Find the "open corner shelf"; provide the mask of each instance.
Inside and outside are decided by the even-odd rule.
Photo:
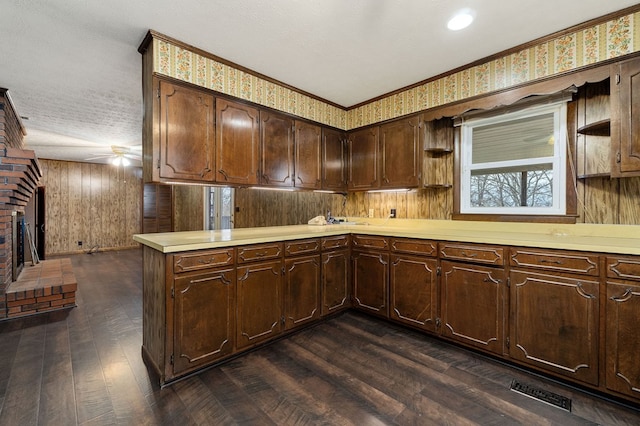
[[[425,152],[438,155],[439,154],[447,154],[453,152],[453,149],[451,148],[425,148],[424,150]]]
[[[577,133],[586,135],[601,136],[610,136],[610,119],[605,119],[585,125],[577,129]]]

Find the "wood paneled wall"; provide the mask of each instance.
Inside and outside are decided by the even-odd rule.
[[[173,188],[174,207],[173,212],[173,225],[174,231],[185,231],[200,230],[204,229],[204,187],[200,186],[175,185]]]
[[[370,208],[374,210],[374,218],[387,218],[391,208],[395,208],[397,218],[422,219],[450,219],[453,204],[451,187],[447,189],[426,189],[409,192],[351,193],[347,195],[306,192],[296,192],[237,189],[235,206],[240,209],[235,214],[235,227],[270,226],[304,224],[315,215],[326,215],[329,210],[333,216],[360,217],[367,217]]]
[[[392,208],[396,208],[396,217],[411,219],[450,219],[453,206],[453,188],[440,189],[421,189],[413,192],[353,193],[346,196],[339,195],[299,192],[283,192],[240,189],[236,190],[236,206],[241,210],[235,213],[235,227],[242,227],[304,224],[309,219],[320,214],[325,215],[329,209],[334,216],[367,217],[369,209],[373,209],[375,218],[386,218]],[[578,181],[578,222],[598,224],[617,224],[640,225],[640,177],[636,178],[610,179],[597,177]]]
[[[45,255],[62,254],[85,251],[97,246],[100,249],[115,249],[135,247],[139,245],[132,240],[132,235],[141,232],[141,224],[142,172],[140,168],[126,168],[107,165],[42,159],[41,163],[43,174],[41,185],[45,187],[46,228],[45,245]],[[77,241],[83,241],[82,247],[78,246]]]
[[[579,222],[601,224],[619,224],[640,225],[640,177],[615,179],[604,177],[593,177],[578,181],[578,202]]]

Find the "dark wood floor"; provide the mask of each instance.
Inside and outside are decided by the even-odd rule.
[[[384,425],[472,424],[491,425],[575,425],[592,424],[623,425],[640,424],[640,413],[528,374],[412,331],[355,313],[348,313],[160,390],[141,359],[141,251],[130,250],[73,256],[72,261],[78,281],[78,307],[68,312],[0,322],[0,425],[146,424],[179,425],[193,424],[314,425]],[[573,403],[572,414],[509,390],[513,378],[570,397]]]

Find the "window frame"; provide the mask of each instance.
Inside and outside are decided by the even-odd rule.
[[[536,102],[532,97],[522,101],[522,105],[515,104],[497,109],[481,111],[477,110],[455,117],[454,179],[456,183],[454,191],[454,207],[452,215],[453,220],[473,220],[563,223],[575,223],[577,216],[576,208],[577,200],[577,193],[575,175],[571,171],[575,172],[575,127],[576,102],[571,100],[571,96],[562,91],[544,98]],[[494,120],[501,121],[503,116],[512,119],[518,115],[523,116],[530,112],[538,114],[560,107],[559,117],[554,124],[554,136],[557,142],[562,135],[564,144],[564,148],[556,146],[554,150],[559,179],[553,191],[558,191],[560,202],[564,201],[564,207],[553,209],[543,208],[536,212],[531,207],[511,208],[497,208],[492,210],[488,208],[465,209],[461,208],[464,195],[470,200],[470,181],[463,182],[463,148],[462,125],[470,123],[488,123]],[[559,157],[556,153],[564,153],[564,161]],[[470,150],[466,156],[471,157]],[[470,170],[467,176],[470,177]]]

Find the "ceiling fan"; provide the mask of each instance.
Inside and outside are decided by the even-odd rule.
[[[134,147],[111,145],[111,153],[105,154],[101,154],[85,159],[85,161],[90,161],[103,159],[108,161],[109,164],[113,164],[114,166],[118,166],[122,165],[124,167],[131,165],[132,161],[139,162],[141,161],[141,153],[138,147]]]

